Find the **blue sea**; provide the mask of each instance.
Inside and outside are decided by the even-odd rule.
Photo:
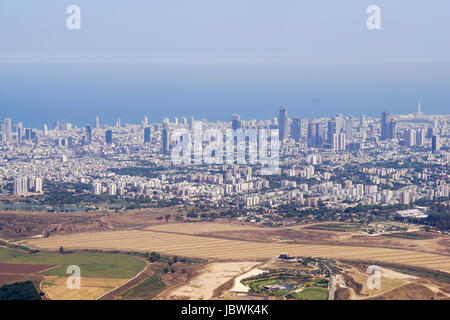
[[[11,117],[14,122],[22,121],[26,127],[40,127],[44,124],[51,124],[56,120],[67,121],[79,126],[93,122],[98,115],[103,123],[114,124],[116,119],[120,117],[123,123],[139,123],[144,116],[148,116],[151,122],[161,121],[164,117],[188,117],[193,116],[197,119],[220,120],[229,120],[232,114],[237,113],[244,119],[270,119],[277,116],[279,107],[284,104],[288,107],[288,117],[311,118],[341,114],[358,117],[362,114],[369,116],[378,116],[384,109],[393,114],[416,113],[418,101],[422,100],[423,110],[426,114],[450,113],[450,66],[436,63],[408,64],[365,64],[269,65],[256,63],[251,65],[229,64],[202,65],[164,64],[18,64],[0,65],[0,118]]]

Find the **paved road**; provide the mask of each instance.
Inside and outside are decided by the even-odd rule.
[[[335,294],[335,286],[336,280],[335,275],[331,274],[330,277],[330,286],[328,300],[334,300]]]

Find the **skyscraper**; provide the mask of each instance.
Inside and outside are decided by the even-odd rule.
[[[339,150],[346,150],[346,137],[345,133],[341,133],[340,135],[339,133]]]
[[[332,144],[331,142],[332,148],[333,150],[338,151],[339,149],[339,135],[335,133],[332,136]]]
[[[329,120],[327,123],[327,142],[332,145],[333,145],[334,137],[335,134],[337,134],[337,125],[336,120]]]
[[[279,139],[282,140],[288,138],[289,134],[288,129],[288,118],[287,109],[285,105],[283,105],[279,110]]]
[[[291,124],[291,135],[293,139],[297,142],[299,142],[301,138],[301,119],[299,118],[294,118]]]
[[[381,135],[380,140],[385,140],[396,139],[396,123],[393,119],[389,119],[389,113],[385,110],[381,115]]]
[[[351,141],[353,138],[353,119],[351,118],[349,118],[345,120],[345,131],[346,139],[347,141]]]
[[[15,195],[22,195],[27,194],[28,190],[28,178],[26,177],[22,177],[20,178],[16,178],[14,181],[14,189],[13,191]]]
[[[407,146],[411,147],[416,145],[416,131],[412,129],[410,129],[406,131],[405,130],[404,145]]]
[[[5,118],[4,125],[5,140],[7,141],[11,141],[12,139],[12,122],[11,118]]]
[[[86,140],[86,144],[91,144],[92,142],[92,130],[91,125],[87,124],[86,123],[85,130]]]
[[[433,135],[432,138],[432,152],[435,152],[440,150],[441,146],[440,140],[440,136],[438,135]]]
[[[316,145],[316,133],[315,124],[311,119],[308,123],[307,137],[307,141],[308,147],[315,147]]]
[[[168,128],[166,127],[165,126],[162,130],[162,153],[164,154],[168,154],[169,152],[169,137]]]
[[[388,139],[396,139],[396,123],[392,118],[389,123],[388,129],[389,135]]]
[[[425,142],[425,131],[423,129],[419,129],[416,133],[416,145],[421,146],[423,146]]]
[[[233,130],[237,130],[242,128],[242,123],[240,119],[240,115],[236,114],[233,114],[232,119],[232,128]]]
[[[107,130],[105,133],[105,140],[107,144],[112,144],[113,140],[112,134],[112,130]]]
[[[100,129],[100,120],[98,116],[97,116],[95,120],[95,127],[96,129]]]
[[[144,132],[144,142],[147,143],[151,142],[151,127],[145,127]]]
[[[385,140],[389,139],[388,136],[389,132],[388,123],[388,119],[389,113],[386,111],[384,111],[381,115],[381,136],[380,140]]]
[[[365,127],[366,123],[365,115],[363,114],[361,114],[360,119],[360,127]]]

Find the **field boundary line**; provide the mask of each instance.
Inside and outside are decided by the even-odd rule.
[[[125,282],[119,285],[118,287],[114,288],[98,297],[94,300],[98,300],[109,294],[114,291],[127,284],[137,278],[143,273],[150,267],[151,263],[147,263],[145,267],[142,271],[140,271],[137,275],[130,279],[129,279]]]

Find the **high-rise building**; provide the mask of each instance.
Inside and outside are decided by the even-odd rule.
[[[100,129],[100,120],[98,116],[97,116],[95,120],[95,127],[96,129]]]
[[[299,142],[301,138],[301,119],[299,118],[294,118],[291,124],[291,135],[293,139],[297,142]]]
[[[410,200],[409,193],[408,191],[404,191],[400,193],[400,204],[407,205],[409,205]]]
[[[233,130],[237,130],[242,128],[242,123],[240,117],[241,116],[237,114],[233,114],[232,119],[232,128]]]
[[[112,144],[113,140],[113,135],[112,130],[107,130],[105,133],[105,140],[107,144]]]
[[[307,141],[308,147],[316,147],[316,125],[311,119],[308,123],[307,137]]]
[[[44,125],[43,126],[43,135],[46,136],[48,135],[48,128],[46,124]]]
[[[147,126],[146,128],[145,126],[144,133],[144,142],[147,143],[151,142],[151,127]]]
[[[0,142],[4,142],[6,141],[5,130],[5,123],[4,121],[0,121]]]
[[[116,184],[112,183],[110,184],[109,184],[107,189],[109,197],[110,196],[115,196],[117,193],[117,188]]]
[[[27,140],[31,140],[32,138],[31,139],[32,133],[32,129],[30,128],[26,128],[25,131],[25,135],[24,139]]]
[[[351,141],[353,138],[353,119],[349,118],[345,120],[345,130],[346,139],[347,141]]]
[[[384,111],[381,116],[381,135],[380,140],[386,140],[395,139],[396,137],[396,122],[392,119],[390,119],[388,111]]]
[[[164,154],[168,154],[169,152],[169,137],[168,128],[166,127],[165,126],[162,130],[162,153]]]
[[[85,128],[85,132],[86,140],[85,139],[86,144],[91,144],[92,142],[92,130],[91,125],[87,124],[86,124]]]
[[[42,185],[43,187],[42,178],[35,178],[34,189],[35,192],[37,193],[41,193],[43,192]]]
[[[333,120],[336,121],[336,133],[340,134],[340,133],[344,132],[345,122],[345,120],[342,114],[337,114],[334,118]]]
[[[419,129],[416,133],[416,145],[421,146],[423,146],[425,142],[425,131],[423,129]]]
[[[365,115],[363,114],[361,114],[360,119],[360,127],[364,127],[366,126],[366,122]]]
[[[12,139],[12,119],[10,118],[5,118],[4,125],[5,140],[7,141],[11,141]]]
[[[439,135],[433,135],[432,138],[432,152],[436,152],[440,150],[441,146],[440,137]]]
[[[339,149],[339,135],[335,133],[334,133],[332,137],[332,143],[331,141],[332,148],[333,150],[338,151]]]
[[[335,134],[337,134],[337,125],[336,120],[329,120],[327,123],[327,142],[331,145],[333,145],[334,137]]]
[[[289,137],[288,119],[287,108],[284,104],[279,110],[279,139],[281,140],[285,139]]]
[[[315,143],[314,143],[316,147],[317,147],[321,146],[322,138],[322,133],[321,129],[320,122],[317,122],[315,125]]]
[[[102,193],[102,187],[101,183],[97,183],[99,182],[93,184],[93,191],[94,195],[101,195]]]
[[[411,147],[416,145],[416,131],[412,129],[410,129],[406,131],[405,130],[404,145],[407,146]]]
[[[16,195],[24,195],[28,193],[28,178],[26,177],[22,177],[20,178],[15,178],[14,183],[13,193]]]
[[[381,115],[381,136],[380,140],[385,140],[389,139],[388,136],[389,135],[388,120],[389,113],[386,111],[384,111]]]
[[[390,120],[388,128],[389,130],[389,139],[394,139],[398,138],[396,136],[396,123],[392,118],[391,121]]]
[[[346,137],[345,133],[341,133],[340,135],[339,133],[339,150],[346,150]]]

